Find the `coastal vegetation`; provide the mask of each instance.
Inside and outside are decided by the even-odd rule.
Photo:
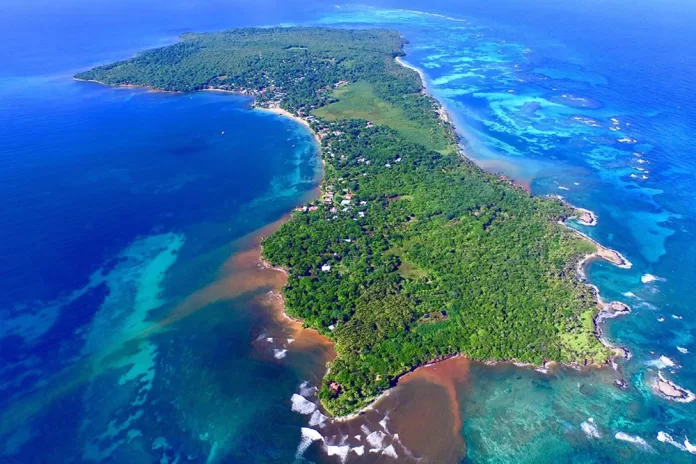
[[[594,319],[599,310],[593,291],[578,279],[577,264],[584,256],[597,250],[596,245],[569,231],[560,222],[578,213],[559,200],[533,197],[503,177],[484,172],[459,154],[455,133],[435,100],[425,93],[418,74],[394,61],[403,54],[404,39],[395,31],[309,28],[237,29],[220,33],[188,34],[178,44],[142,53],[131,59],[90,70],[76,77],[116,85],[135,85],[175,91],[215,89],[236,91],[255,96],[257,107],[282,108],[306,120],[320,138],[325,169],[320,198],[298,209],[279,230],[263,241],[264,257],[290,274],[284,292],[287,312],[336,342],[337,357],[330,366],[318,396],[331,414],[344,415],[358,410],[395,383],[398,377],[424,363],[458,354],[480,361],[516,361],[538,364],[553,361],[582,364],[606,362],[612,352],[595,337]]]

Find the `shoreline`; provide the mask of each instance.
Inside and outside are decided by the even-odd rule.
[[[595,328],[595,335],[601,344],[615,353],[607,362],[613,364],[615,357],[630,359],[631,355],[627,348],[612,344],[605,336],[601,326],[604,321],[623,315],[631,313],[631,309],[628,305],[617,301],[606,303],[601,297],[599,288],[587,279],[586,268],[592,260],[603,259],[616,266],[623,269],[632,269],[632,263],[623,255],[617,251],[607,248],[586,234],[566,224],[572,220],[584,226],[593,227],[598,224],[597,215],[591,210],[574,205],[560,198],[564,202],[580,214],[576,217],[568,218],[558,223],[594,244],[598,250],[581,258],[576,265],[576,270],[579,279],[592,289],[598,306],[601,308],[593,320]],[[449,123],[457,138],[457,144],[460,157],[477,165],[474,159],[469,157],[462,147],[466,142],[458,132],[446,107],[441,101],[433,96],[427,88],[427,80],[422,70],[404,61],[402,56],[397,56],[394,61],[402,66],[415,72],[420,76],[423,92],[435,100],[438,106],[436,110],[443,121]],[[496,361],[484,364],[495,365],[503,363],[511,363],[519,367],[531,367],[540,372],[545,373],[551,365],[557,364],[576,367],[572,364],[558,363],[554,361],[546,362],[540,366],[508,360],[509,361]],[[520,186],[514,179],[509,182],[514,186]],[[531,196],[531,189],[524,188]]]
[[[318,146],[318,154],[321,162],[323,162],[321,155],[321,140],[315,130],[313,129],[308,121],[302,117],[294,114],[282,108],[276,106],[270,107],[258,106],[255,102],[252,106],[252,109],[275,114],[284,117],[288,118],[303,126],[308,129],[314,138]]]
[[[603,336],[599,325],[602,321],[630,312],[630,308],[622,303],[613,302],[606,305],[601,299],[597,287],[587,282],[584,266],[592,259],[603,258],[620,267],[631,268],[631,263],[619,253],[608,249],[586,235],[570,227],[564,221],[560,222],[597,246],[598,251],[587,255],[577,263],[578,277],[593,288],[598,305],[603,307],[594,319],[596,335],[601,344],[616,353],[610,360],[611,362],[616,357],[628,357],[628,350],[611,345]],[[462,147],[465,142],[457,131],[445,106],[430,94],[426,86],[425,75],[421,70],[404,62],[400,55],[394,58],[398,64],[417,73],[421,80],[422,92],[432,98],[436,104],[435,110],[443,123],[448,124],[456,137],[455,143],[459,157],[464,161],[476,164],[466,153]],[[375,397],[366,400],[367,404],[358,410],[343,416],[334,416],[322,406],[331,419],[338,422],[347,422],[373,409],[379,401],[389,395],[393,388],[397,386],[400,379],[416,371],[456,357],[467,357],[460,353],[439,358],[414,367],[396,378],[394,385]],[[260,106],[254,101],[249,108],[285,117],[307,128],[313,136],[317,144],[317,154],[323,164],[321,139],[306,119],[277,106]],[[539,372],[546,374],[549,367],[553,365],[567,366],[572,368],[601,367],[609,363],[580,365],[547,361],[540,365],[525,364],[512,360],[481,362],[487,365],[512,364],[518,367],[530,367]],[[78,81],[91,82],[115,88],[146,89],[157,92],[182,93],[166,91],[145,86],[125,85],[110,85],[99,81],[73,78]],[[304,322],[287,315],[282,289],[279,294],[281,300],[282,314],[289,322],[300,324],[302,330],[315,330],[304,327]],[[243,89],[239,91],[213,88],[199,89],[199,91],[206,91],[236,94],[254,98],[252,93]],[[287,275],[287,270],[274,266],[262,258],[260,264]],[[621,263],[617,264],[602,254],[602,250],[615,253]],[[592,219],[584,225],[596,225],[596,217],[591,211],[575,207],[578,210],[590,213]],[[613,304],[622,304],[626,310],[608,310]],[[280,224],[288,221],[293,216],[287,215]],[[514,187],[519,187],[513,180],[510,184]],[[262,254],[260,241],[258,247]],[[321,187],[322,179],[317,184]],[[334,341],[329,339],[334,347]]]
[[[89,83],[93,83],[101,85],[107,87],[117,89],[144,90],[155,93],[179,94],[183,94],[184,92],[168,90],[161,89],[150,86],[147,86],[132,84],[110,85],[100,81],[91,79],[84,79],[73,77],[73,81],[80,82]]]
[[[658,375],[649,382],[650,385],[657,396],[669,401],[684,403],[689,403],[696,400],[696,396],[694,393],[687,389],[678,385],[665,377],[660,369],[658,371]]]
[[[426,77],[423,71],[416,67],[405,62],[402,56],[398,56],[394,58],[398,64],[404,67],[412,70],[416,72],[420,76],[423,88],[424,91],[430,95],[429,91],[427,90],[426,81]]]

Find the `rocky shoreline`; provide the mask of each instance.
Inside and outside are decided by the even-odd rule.
[[[603,321],[631,313],[631,307],[620,301],[605,302],[602,298],[598,287],[588,281],[585,269],[590,262],[597,259],[603,259],[618,267],[625,269],[632,269],[632,263],[619,252],[605,247],[587,235],[569,226],[567,220],[559,222],[597,247],[596,251],[585,256],[576,264],[576,274],[586,285],[590,287],[597,302],[600,307],[600,311],[594,319],[595,335],[602,344],[613,351],[616,357],[630,359],[631,355],[630,351],[624,347],[616,346],[607,339],[602,328]],[[571,205],[581,215],[568,220],[575,220],[585,225],[592,226],[597,225],[597,216],[589,210]]]
[[[679,386],[666,378],[660,370],[657,376],[651,382],[652,389],[657,395],[667,400],[683,403],[690,403],[696,399],[696,395],[689,390]]]

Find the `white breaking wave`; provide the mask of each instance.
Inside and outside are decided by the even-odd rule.
[[[670,435],[664,432],[660,431],[657,435],[658,441],[669,444],[673,446],[682,451],[686,451],[692,454],[696,454],[696,446],[695,446],[689,442],[688,437],[685,437],[684,445],[678,442]]]
[[[601,436],[594,422],[593,418],[587,418],[588,420],[581,423],[581,428],[586,435],[590,438],[600,438]]]
[[[324,423],[327,419],[327,416],[323,415],[317,408],[312,414],[312,415],[309,421],[309,425],[312,426],[318,426],[322,427]]]
[[[350,446],[331,446],[327,445],[325,448],[328,456],[338,456],[342,463],[346,461],[349,453],[351,449]]]
[[[683,451],[686,451],[686,447],[680,443],[679,443],[675,440],[674,440],[672,436],[664,432],[660,431],[657,435],[657,440],[661,442],[670,444]]]
[[[645,284],[657,281],[664,281],[665,279],[656,276],[648,273],[645,273],[641,278],[641,282]]]
[[[686,348],[682,348],[684,347],[677,346],[678,351],[679,351],[683,354],[688,354],[689,352],[690,351]]]
[[[300,384],[299,389],[299,394],[304,397],[308,397],[313,396],[317,389],[316,387],[312,386],[306,381],[305,381]]]
[[[384,439],[388,436],[384,432],[380,431],[376,431],[367,435],[366,439],[367,443],[371,446],[372,449],[376,449],[381,450],[384,448]]]
[[[663,369],[677,366],[675,362],[669,358],[663,355],[658,359],[647,362],[647,364],[658,368],[659,369]]]
[[[379,424],[385,432],[389,433],[389,431],[387,427],[387,422],[389,419],[387,414],[383,419],[379,421]]]
[[[303,427],[301,430],[301,435],[302,437],[300,443],[296,452],[296,457],[299,458],[314,441],[323,441],[323,438],[321,434],[315,430],[309,428]]]
[[[397,11],[403,11],[409,13],[427,16],[435,17],[449,20],[457,22],[464,22],[464,23],[468,22],[466,19],[462,19],[440,14],[435,13],[425,12],[417,10],[402,9]]]
[[[632,436],[627,434],[623,432],[617,432],[614,437],[619,440],[628,442],[642,447],[647,449],[651,449],[650,445],[642,438],[638,436]]]
[[[684,445],[687,451],[692,454],[696,454],[696,446],[690,443],[688,439],[688,437],[686,437],[685,440]]]
[[[393,458],[395,459],[399,458],[393,445],[390,445],[382,451],[382,454]]]
[[[361,456],[364,454],[365,448],[362,444],[361,446],[351,448],[351,452],[352,451],[359,456]]]
[[[628,291],[623,293],[623,296],[634,298],[638,298],[637,297],[633,292]]]
[[[317,408],[316,404],[313,403],[302,396],[297,394],[293,394],[291,398],[292,404],[292,411],[305,415],[309,415],[313,413]]]

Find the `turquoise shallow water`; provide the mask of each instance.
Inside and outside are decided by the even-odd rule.
[[[454,459],[458,448],[449,437],[452,407],[462,416],[456,433],[466,442],[465,462],[692,462],[684,440],[696,431],[695,405],[668,402],[653,395],[648,382],[659,372],[696,392],[694,295],[686,290],[696,281],[693,130],[695,119],[693,7],[670,0],[657,9],[649,2],[608,2],[561,6],[545,1],[522,5],[512,2],[381,2],[381,9],[346,5],[213,2],[206,10],[186,1],[140,2],[10,2],[0,17],[0,163],[0,321],[0,462],[141,462],[292,462],[296,460],[376,462]],[[279,284],[275,277],[255,265],[254,234],[312,194],[319,168],[311,137],[301,127],[277,117],[247,110],[248,99],[215,94],[178,95],[114,89],[70,81],[74,71],[173,40],[181,31],[279,23],[398,28],[409,40],[407,61],[425,71],[430,92],[445,103],[466,140],[466,151],[488,169],[503,171],[530,185],[535,194],[559,194],[598,213],[599,226],[582,230],[627,256],[635,266],[625,271],[603,263],[592,264],[589,274],[607,299],[621,299],[634,307],[630,316],[608,322],[609,338],[629,348],[634,357],[616,367],[579,373],[565,368],[546,374],[512,366],[455,365],[439,378],[429,371],[398,388],[365,417],[347,424],[331,424],[312,405],[312,388],[330,351],[317,340],[279,321],[268,292]],[[612,385],[618,376],[630,381],[626,392]]]
[[[3,451],[19,462],[40,462],[48,451],[62,463],[75,456],[88,461],[144,462],[151,458],[150,445],[160,439],[157,456],[207,456],[215,445],[228,452],[237,440],[253,449],[255,438],[243,439],[255,423],[265,424],[267,419],[295,421],[283,404],[302,379],[268,360],[254,360],[252,335],[261,331],[265,315],[256,300],[273,286],[262,281],[244,285],[244,275],[219,271],[227,259],[246,246],[237,240],[280,218],[313,191],[319,169],[313,138],[301,127],[274,115],[249,111],[249,99],[217,94],[171,95],[134,90],[112,90],[89,84],[67,82],[54,88],[69,95],[71,107],[25,128],[15,148],[6,159],[2,192],[8,206],[3,231],[3,286],[2,359]],[[221,278],[221,288],[211,288],[197,304],[186,305],[187,297]],[[293,455],[298,438],[288,436],[287,455]],[[253,385],[270,381],[278,390],[257,390]],[[42,153],[41,169],[31,166],[33,153]],[[139,436],[150,442],[143,452]],[[24,189],[29,175],[34,189]],[[250,428],[234,434],[232,427]],[[182,304],[186,307],[180,317],[176,311]]]
[[[693,57],[685,59],[684,48],[694,50],[685,19],[666,13],[655,18],[650,36],[644,33],[649,19],[635,17],[646,5],[634,5],[622,25],[622,32],[610,33],[616,22],[612,5],[603,14],[583,7],[552,8],[540,5],[529,14],[499,5],[439,9],[435,15],[412,10],[345,6],[318,20],[322,24],[398,28],[409,40],[406,61],[424,71],[430,92],[446,104],[464,139],[464,150],[487,169],[504,172],[529,185],[535,194],[561,195],[598,213],[599,225],[582,231],[626,255],[635,266],[624,271],[605,263],[594,263],[589,270],[590,280],[599,286],[604,298],[623,300],[634,308],[630,316],[608,322],[609,338],[629,348],[634,358],[617,366],[618,373],[606,372],[577,374],[567,370],[543,375],[516,368],[471,367],[471,383],[460,394],[469,461],[476,462],[523,462],[548,461],[599,462],[632,460],[690,462],[688,435],[696,429],[694,405],[669,402],[653,395],[649,384],[658,372],[694,391],[696,374],[691,356],[694,328],[694,296],[686,290],[693,283],[696,258],[693,235],[696,210],[692,202],[695,135],[687,128],[694,120],[693,83],[683,76],[683,69],[695,69]],[[628,392],[619,391],[611,382],[620,375],[632,383]],[[670,434],[675,443],[658,440],[659,431]],[[677,51],[670,44],[680,42]]]

